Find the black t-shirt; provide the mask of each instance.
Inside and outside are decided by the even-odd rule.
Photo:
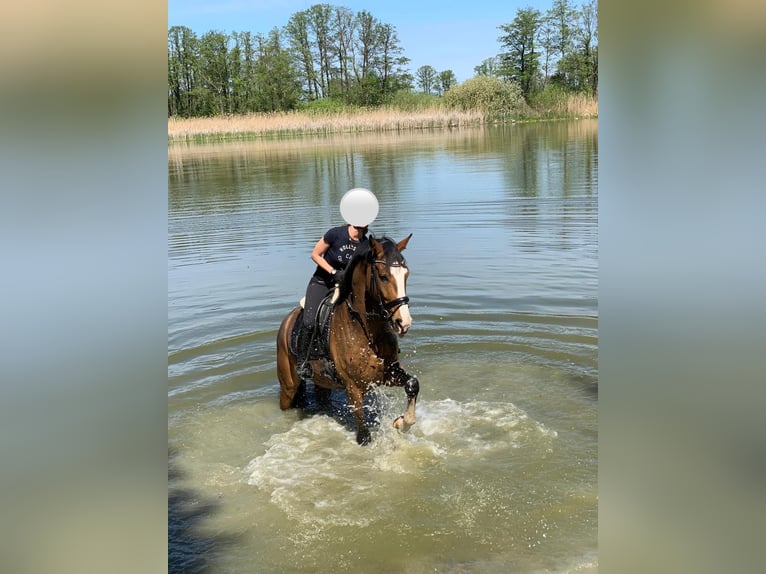
[[[324,241],[330,245],[329,249],[325,253],[323,257],[333,268],[340,270],[345,268],[352,257],[357,247],[361,243],[351,239],[348,232],[348,226],[344,225],[330,229],[323,236]],[[326,281],[330,279],[331,275],[317,265],[315,275]],[[360,241],[367,241],[366,235]]]

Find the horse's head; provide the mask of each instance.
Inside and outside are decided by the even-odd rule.
[[[412,322],[408,304],[409,300],[406,294],[406,285],[409,272],[406,262],[401,253],[406,247],[412,233],[404,239],[397,243],[385,237],[380,240],[371,237],[369,241],[370,247],[370,274],[372,290],[375,292],[383,311],[390,319],[391,323],[401,337],[410,329]]]

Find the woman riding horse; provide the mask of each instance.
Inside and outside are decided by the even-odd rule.
[[[346,192],[341,200],[341,212],[347,224],[331,228],[316,243],[311,253],[311,259],[316,265],[315,271],[310,279],[306,289],[302,327],[297,336],[298,372],[302,378],[311,378],[311,369],[307,366],[307,361],[315,335],[314,331],[317,319],[317,313],[321,302],[335,286],[342,282],[343,274],[347,265],[360,244],[367,241],[366,233],[369,225],[377,217],[378,207],[377,198],[370,191],[363,188],[355,188]]]
[[[345,271],[344,277],[339,287],[339,296],[329,315],[326,356],[319,358],[309,357],[306,363],[320,400],[328,400],[331,389],[345,389],[356,423],[356,439],[359,444],[369,444],[370,434],[365,422],[363,404],[365,394],[377,385],[404,386],[407,397],[406,413],[394,421],[394,427],[406,432],[415,422],[415,406],[419,390],[418,379],[404,371],[398,361],[399,349],[397,336],[404,336],[412,322],[406,292],[406,284],[409,271],[401,253],[406,247],[411,235],[397,243],[385,237],[379,240],[372,238],[358,246]],[[285,410],[296,406],[296,400],[305,384],[299,374],[296,354],[290,343],[296,323],[302,311],[301,307],[296,307],[283,320],[277,336],[277,367],[280,384],[280,408]]]

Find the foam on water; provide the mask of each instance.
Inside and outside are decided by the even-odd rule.
[[[531,420],[525,412],[511,403],[492,403],[481,401],[472,401],[463,403],[450,399],[425,403],[419,410],[419,431],[428,439],[436,442],[449,443],[451,451],[459,453],[468,450],[489,450],[518,447],[524,440],[544,438],[555,439],[558,433],[539,422]]]
[[[270,493],[270,501],[284,511],[287,516],[302,523],[329,526],[353,525],[366,526],[370,521],[364,516],[351,512],[350,504],[356,504],[374,485],[366,481],[359,481],[352,471],[355,466],[362,461],[364,455],[356,444],[353,435],[329,417],[318,416],[298,421],[286,432],[275,434],[266,443],[266,452],[252,460],[245,468],[246,482]],[[354,500],[348,500],[347,494],[351,489],[355,492]]]
[[[457,466],[481,464],[487,453],[492,453],[491,460],[512,458],[502,455],[523,446],[547,452],[557,437],[556,432],[529,418],[526,413],[511,403],[462,402],[446,399],[427,403],[418,407],[418,421],[409,433],[401,433],[386,423],[373,433],[373,443],[363,449],[356,444],[354,433],[328,416],[316,416],[297,421],[287,431],[274,434],[265,443],[265,452],[251,460],[244,468],[244,481],[267,494],[271,502],[288,517],[303,526],[293,534],[305,542],[328,528],[343,526],[369,526],[378,520],[390,520],[396,506],[392,499],[404,490],[414,490],[422,481],[442,478]],[[381,404],[383,422],[393,419],[385,399]],[[465,500],[460,503],[467,508],[486,507],[480,500]],[[465,493],[474,499],[475,489],[468,489]],[[464,526],[472,521],[467,517]]]

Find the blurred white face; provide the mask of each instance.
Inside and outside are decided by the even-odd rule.
[[[406,280],[409,272],[407,268],[403,266],[395,266],[390,268],[392,276],[395,278],[397,287],[397,298],[401,298],[406,296]],[[395,322],[399,335],[404,335],[409,329],[412,323],[412,319],[407,303],[400,306],[397,312],[399,316]]]

